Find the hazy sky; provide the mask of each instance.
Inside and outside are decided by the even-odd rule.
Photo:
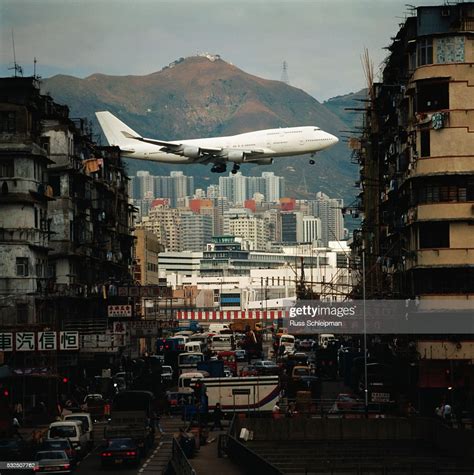
[[[359,58],[366,46],[377,69],[387,55],[384,47],[388,46],[408,11],[407,0],[257,0],[248,1],[226,0],[70,0],[0,0],[0,76],[8,76],[13,73],[7,69],[13,65],[12,28],[14,33],[17,62],[24,68],[25,75],[32,75],[34,56],[38,59],[37,73],[44,77],[60,73],[83,77],[97,72],[115,75],[142,75],[157,71],[175,59],[206,51],[217,54],[247,72],[264,78],[280,80],[283,60],[287,60],[290,85],[301,88],[320,100],[358,90],[366,85]],[[413,5],[440,5],[441,0],[419,0]]]

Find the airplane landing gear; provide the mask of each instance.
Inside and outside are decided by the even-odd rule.
[[[236,174],[240,169],[240,166],[238,164],[234,163],[233,168],[231,171],[232,174]]]
[[[309,164],[314,165],[315,164],[315,160],[311,159],[309,160]]]
[[[220,165],[215,165],[211,168],[211,172],[214,173],[222,173],[226,172],[227,168],[225,164],[222,165],[218,164]]]

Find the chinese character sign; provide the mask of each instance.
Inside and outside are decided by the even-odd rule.
[[[44,332],[37,332],[38,344],[38,351],[52,350],[57,350],[57,345],[56,332],[52,331],[48,331]]]
[[[13,351],[13,333],[0,333],[0,351]]]
[[[131,317],[132,315],[132,306],[130,305],[109,305],[108,308],[108,316],[111,317]]]
[[[17,332],[15,335],[15,347],[16,351],[33,351],[36,349],[35,340],[35,332]]]
[[[60,334],[60,350],[79,350],[79,333],[74,331],[61,331]]]

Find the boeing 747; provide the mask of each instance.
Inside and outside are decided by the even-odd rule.
[[[332,146],[338,142],[338,138],[314,126],[309,126],[269,129],[249,132],[231,136],[183,140],[168,141],[145,138],[133,130],[108,111],[95,112],[109,145],[119,147],[124,157],[158,162],[184,164],[213,164],[211,171],[217,173],[222,173],[226,171],[227,163],[233,163],[232,173],[236,173],[242,164],[271,165],[275,157],[284,157],[307,154],[311,154],[310,164],[315,164],[313,158],[316,153]]]

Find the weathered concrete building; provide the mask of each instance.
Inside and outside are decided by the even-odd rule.
[[[370,86],[364,132],[354,152],[361,165],[361,207],[364,219],[360,234],[355,235],[354,248],[361,257],[363,249],[366,262],[365,280],[368,298],[387,299],[415,299],[420,308],[428,313],[438,308],[455,309],[460,317],[474,310],[474,2],[417,7],[392,40],[381,81]],[[432,398],[433,405],[444,399],[465,409],[473,395],[472,389],[474,353],[471,346],[472,332],[452,334],[448,325],[455,320],[447,322],[446,334],[432,335],[429,326],[425,334],[410,335],[418,344],[418,391],[427,398],[412,397],[414,401]]]
[[[1,80],[0,95],[0,288],[0,322],[1,326],[32,324],[43,321],[48,315],[45,290],[46,285],[50,229],[50,223],[48,213],[48,203],[51,194],[48,186],[47,167],[50,162],[47,152],[42,146],[41,137],[41,119],[48,111],[35,82],[32,78],[6,78]]]
[[[112,320],[108,316],[108,305],[129,304],[129,298],[117,295],[117,286],[131,284],[130,266],[132,262],[133,240],[131,234],[132,208],[128,203],[128,180],[118,148],[97,146],[85,121],[70,119],[68,107],[56,104],[49,96],[41,94],[36,78],[0,78],[0,324],[3,331],[14,332],[2,335],[3,341],[0,350],[5,349],[5,338],[25,330],[36,332],[55,331],[78,331],[81,339],[86,335],[104,335]],[[59,353],[57,358],[50,359],[57,353],[38,353],[25,351],[20,359],[16,355],[19,341],[5,357],[26,367],[36,364],[54,368],[58,371],[72,370],[79,357],[95,351],[89,344],[90,351]],[[41,338],[35,333],[33,338]]]

